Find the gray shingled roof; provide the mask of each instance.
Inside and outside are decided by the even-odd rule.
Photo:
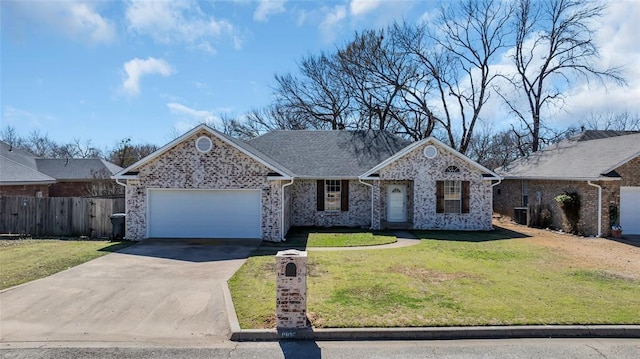
[[[211,131],[215,131],[219,136],[223,137],[237,146],[243,149],[248,152],[252,155],[269,164],[284,174],[290,176],[292,175],[291,170],[275,159],[269,156],[258,149],[250,145],[246,142],[223,133],[214,129],[210,129]]]
[[[36,161],[35,163],[36,156],[26,151],[22,150],[0,140],[0,156],[7,158],[15,162],[32,169],[37,171]]]
[[[0,184],[4,185],[19,184],[37,184],[54,183],[55,179],[29,167],[3,156],[0,156]]]
[[[270,132],[246,142],[252,147],[265,154],[293,172],[296,176],[311,178],[343,177],[356,177],[364,173],[408,145],[410,141],[406,140],[385,132],[369,130],[365,131],[347,131],[343,130],[329,131],[309,131],[305,130],[283,131]]]
[[[0,141],[0,183],[7,185],[11,183],[52,183],[58,180],[89,180],[94,178],[93,173],[103,172],[106,176],[110,176],[122,170],[122,168],[110,162],[100,159],[46,159],[40,158],[26,151],[15,148],[4,142]]]
[[[4,185],[19,184],[43,184],[55,182],[55,179],[38,171],[36,165],[36,156],[12,146],[4,142],[0,141],[0,184]]]
[[[575,136],[574,139],[581,141],[586,141],[595,139],[599,139],[627,135],[632,134],[636,134],[640,133],[640,131],[625,131],[603,130],[586,130]]]
[[[58,180],[66,181],[77,180],[81,181],[94,179],[96,174],[107,178],[122,170],[122,168],[110,162],[100,159],[42,159],[40,158],[35,160],[39,171]]]
[[[518,159],[505,167],[497,168],[495,172],[506,178],[539,179],[577,179],[592,180],[604,177],[617,176],[612,172],[617,167],[630,160],[640,155],[640,133],[610,137],[605,137],[597,139],[581,140],[579,136],[556,144],[543,149],[529,156]]]

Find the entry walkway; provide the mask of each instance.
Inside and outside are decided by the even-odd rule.
[[[307,247],[306,250],[309,251],[343,251],[364,250],[385,249],[400,248],[413,246],[418,244],[422,241],[416,237],[411,233],[407,231],[396,231],[392,233],[397,237],[397,242],[382,245],[364,246],[342,247]]]

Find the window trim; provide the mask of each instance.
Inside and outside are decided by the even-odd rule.
[[[329,212],[339,212],[343,209],[341,207],[342,201],[342,185],[341,180],[324,180],[324,211]],[[334,189],[338,188],[337,191]]]
[[[436,180],[436,213],[461,214],[470,213],[470,181],[458,180]],[[460,193],[460,210],[457,212],[447,212],[445,206],[446,201],[445,198],[445,185],[447,181],[459,183]],[[449,201],[454,201],[452,200],[446,200]]]
[[[444,180],[444,213],[456,213],[454,214],[462,213],[462,181],[458,180]],[[451,210],[456,207],[455,204],[457,201],[457,210]],[[454,196],[456,198],[450,198]]]
[[[349,211],[349,188],[351,181],[349,180],[332,180],[318,179],[316,182],[316,210],[320,212],[345,212]],[[335,207],[332,209],[327,211],[325,207],[327,195],[324,193],[329,191],[327,191],[327,181],[336,181],[339,185],[340,190],[339,192],[339,209],[335,209]],[[334,193],[337,191],[330,191]]]

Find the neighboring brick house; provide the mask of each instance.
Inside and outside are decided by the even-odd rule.
[[[270,241],[282,241],[291,226],[343,226],[379,229],[392,228],[490,230],[492,210],[491,185],[500,177],[433,138],[412,143],[387,133],[378,131],[274,131],[248,141],[242,141],[223,134],[205,125],[200,125],[114,176],[119,181],[126,181],[126,237],[133,240],[155,237],[189,238],[260,238]]]
[[[57,159],[39,158],[25,151],[16,148],[4,142],[0,142],[0,195],[5,196],[67,197],[94,197],[123,195],[122,187],[117,185],[111,176],[123,168],[102,159]]]
[[[612,220],[610,214],[611,208],[619,214],[618,219],[625,234],[640,234],[640,132],[599,131],[585,131],[579,135],[543,149],[527,157],[518,159],[507,166],[494,170],[505,179],[494,187],[494,211],[506,217],[514,217],[514,211],[523,214],[522,221],[531,223],[536,220],[534,212],[548,211],[548,225],[553,228],[563,228],[563,215],[560,206],[554,199],[557,195],[567,192],[576,192],[581,199],[580,218],[578,224],[578,231],[584,235],[609,236],[611,232]]]
[[[49,186],[55,182],[56,179],[38,171],[36,163],[36,157],[26,152],[0,141],[0,196],[26,196],[49,197]]]
[[[38,158],[36,162],[39,171],[47,175],[56,179],[56,183],[50,185],[49,192],[49,196],[54,197],[111,197],[124,195],[123,187],[116,184],[111,177],[116,173],[122,170],[122,168],[112,163],[105,160],[96,158],[88,159],[44,159]]]

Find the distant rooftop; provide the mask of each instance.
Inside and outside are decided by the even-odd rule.
[[[572,179],[595,180],[606,177],[620,177],[613,170],[630,160],[640,155],[640,132],[594,131],[586,131],[579,135],[547,147],[526,157],[522,157],[505,166],[496,169],[495,172],[507,179]]]
[[[590,140],[608,138],[640,133],[640,131],[624,131],[602,130],[586,130],[572,138],[578,141],[586,141]]]
[[[70,181],[74,180],[81,181],[93,179],[98,176],[109,177],[123,169],[114,164],[102,159],[54,159],[40,158],[28,152],[15,147],[7,143],[0,141],[0,183],[5,185],[14,184],[26,184],[53,183],[57,180]]]
[[[40,158],[35,160],[39,171],[58,180],[66,181],[75,180],[90,180],[99,177],[109,177],[123,169],[114,164],[102,159],[44,159]]]

